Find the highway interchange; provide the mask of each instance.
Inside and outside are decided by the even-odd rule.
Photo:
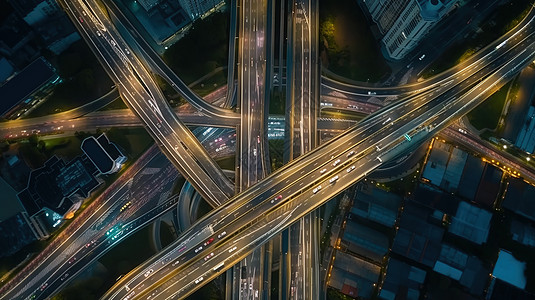
[[[281,230],[279,217],[291,220],[299,216],[294,209],[303,209],[316,195],[328,199],[381,164],[376,158],[381,155],[381,151],[376,151],[375,145],[386,149],[390,143],[396,143],[403,134],[408,133],[433,119],[429,125],[434,126],[432,132],[443,127],[457,115],[452,112],[465,113],[500,86],[506,80],[532,59],[532,53],[521,44],[506,52],[510,47],[501,47],[496,49],[481,62],[475,62],[464,70],[452,83],[443,85],[440,91],[429,92],[426,96],[415,97],[416,101],[405,101],[395,107],[386,109],[362,122],[351,130],[336,139],[297,159],[250,189],[235,197],[229,205],[216,210],[192,227],[185,235],[204,232],[194,227],[203,228],[210,226],[214,232],[213,238],[222,232],[235,232],[240,228],[239,241],[231,239],[229,234],[223,239],[229,242],[209,244],[208,250],[202,249],[198,254],[193,251],[197,245],[190,247],[190,252],[184,249],[178,263],[172,271],[176,280],[176,288],[166,289],[164,293],[174,291],[179,298],[185,296],[209,279],[218,274],[211,271],[223,261],[226,267],[244,256],[239,254],[255,247],[256,243],[244,243],[242,238],[248,231],[242,231],[248,227],[251,232],[251,241],[255,241],[254,233],[263,227],[259,225],[274,222],[277,227],[266,229],[265,241],[275,233]],[[354,157],[360,157],[364,162],[349,172],[346,170],[353,166],[344,161],[351,151],[355,151]],[[165,274],[154,275],[153,281],[160,282],[162,288],[168,288],[170,276]],[[478,68],[485,67],[481,72],[491,74],[504,63],[508,63],[499,72],[483,80],[485,74],[477,74]],[[131,285],[137,282],[125,279],[114,288],[120,298],[120,286],[126,282]],[[291,203],[300,203],[291,209],[285,205],[285,199],[291,199]],[[203,253],[217,253],[213,258],[204,261]],[[339,145],[356,145],[360,150],[350,150]],[[186,271],[180,273],[180,260],[184,261]],[[464,97],[458,94],[475,85]],[[252,189],[256,195],[253,200],[247,201]],[[366,143],[357,139],[362,136],[367,136]],[[173,253],[174,247],[169,247],[165,254]],[[320,192],[313,192],[319,185],[323,186]],[[389,122],[388,118],[396,120],[396,126]],[[270,202],[282,195],[276,204]],[[281,211],[269,212],[279,206]],[[323,174],[319,174],[322,167],[327,169]],[[152,293],[163,293],[157,288]],[[253,206],[255,213],[248,213]],[[261,211],[265,217],[258,217]],[[251,224],[257,218],[258,224]],[[156,255],[151,261],[158,261]],[[524,43],[531,43],[529,38]],[[270,214],[275,219],[269,220]],[[235,254],[228,255],[228,250]],[[314,205],[322,204],[321,200]],[[169,295],[161,295],[162,299]],[[465,109],[460,111],[459,106]],[[391,116],[386,117],[389,111]]]
[[[232,184],[228,181],[219,167],[210,157],[183,123],[179,121],[150,75],[137,57],[133,55],[128,45],[112,28],[114,28],[109,20],[94,1],[69,1],[62,3],[80,31],[91,43],[99,58],[105,62],[104,66],[112,78],[118,85],[120,92],[127,104],[144,123],[148,130],[165,152],[169,158],[192,184],[197,187],[207,201],[213,205],[219,205],[233,194],[234,190]]]
[[[103,298],[110,299],[167,299],[171,297],[185,297],[244,258],[252,251],[265,243],[291,224],[365,176],[383,162],[406,150],[405,134],[425,140],[479,104],[534,59],[533,10],[521,25],[453,70],[434,78],[431,83],[397,88],[385,89],[383,95],[412,95],[375,113],[339,136],[304,155],[297,157],[282,168],[215,209],[181,235],[177,241],[121,279]],[[109,71],[114,72],[121,94],[151,132],[159,144],[185,177],[196,183],[196,189],[219,205],[231,197],[233,188],[222,179],[222,172],[208,161],[188,160],[179,155],[175,145],[187,143],[183,150],[190,155],[188,148],[199,146],[198,142],[179,140],[174,130],[193,136],[180,122],[165,103],[161,94],[154,86],[144,68],[118,36],[102,38],[105,33],[111,33],[112,24],[103,22],[104,15],[95,13],[100,22],[85,17],[88,12],[82,1],[65,3],[70,15],[101,55],[100,59],[109,66]],[[195,179],[191,173],[204,172],[211,168],[219,176],[214,178],[231,189],[223,188],[219,193],[210,195],[206,189],[217,185],[208,174]],[[143,103],[139,103],[139,99],[154,99]],[[352,93],[364,94],[361,88]],[[193,169],[201,163],[204,168]],[[103,31],[102,24],[108,29]]]

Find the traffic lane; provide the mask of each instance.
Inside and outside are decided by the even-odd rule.
[[[441,107],[440,109],[442,109]]]
[[[128,191],[127,186],[128,182],[123,181],[126,177],[131,178],[129,172],[127,172],[111,187],[92,203],[98,203],[99,199],[106,198],[110,190],[115,190],[111,197],[95,210],[88,210],[92,212],[90,216],[86,219],[81,216],[70,225],[72,226],[76,226],[76,230],[72,233],[65,235],[67,239],[60,242],[61,239],[55,240],[53,243],[61,242],[61,245],[53,250],[53,253],[48,256],[43,262],[39,263],[37,267],[32,270],[31,274],[33,275],[31,279],[34,281],[39,278],[37,274],[41,274],[41,278],[46,275],[42,273],[51,267],[49,266],[57,261],[57,257],[67,252],[68,248],[73,248],[82,247],[91,238],[86,236],[85,240],[79,240],[79,238],[83,237],[88,230],[94,227],[101,222],[100,217],[108,211],[126,196]],[[131,170],[134,172],[134,176],[146,165],[152,161],[155,157],[156,152],[152,155],[144,156],[137,162],[136,162]],[[41,286],[42,282],[33,282],[33,286]],[[62,262],[65,263],[69,258],[65,258]],[[136,171],[136,167],[141,168]],[[84,222],[80,220],[84,218]],[[28,288],[28,284],[24,287]],[[111,219],[115,218],[112,215]],[[47,253],[45,251],[41,254]]]
[[[119,68],[119,80],[122,80],[121,85],[126,80],[130,79],[129,83],[134,85],[134,89],[133,94],[138,93],[143,97],[144,92],[149,92],[149,99],[153,97],[160,105],[164,107],[163,112],[169,111],[168,106],[160,92],[155,86],[155,84],[151,81],[149,76],[144,73],[144,69],[137,59],[127,50],[125,51],[130,56],[127,65],[129,71],[136,73],[140,81],[135,80],[131,75],[125,76],[122,69]],[[202,157],[197,157],[197,161],[203,164],[204,169],[210,171],[213,179],[218,180],[219,185],[213,185],[211,189],[204,188],[204,192],[207,199],[215,201],[219,198],[229,197],[223,192],[219,188],[229,187],[227,192],[231,192],[229,184],[225,184],[226,177],[222,178],[217,170],[219,167],[209,158],[205,157],[203,149],[197,145],[195,145],[195,141],[186,139],[190,146],[197,146],[196,151],[192,151],[191,155],[195,153]],[[137,101],[134,95],[130,95],[135,100],[130,104],[135,108],[136,104],[141,106],[136,109],[137,113],[149,124],[148,128],[153,127],[153,135],[157,136],[158,129],[150,125],[156,125],[161,124],[161,120],[155,115],[159,114],[162,115],[162,111],[150,100],[148,101],[150,108],[145,107]],[[126,50],[126,45],[123,40],[116,35],[115,37],[110,29],[105,32],[112,37],[107,46],[105,42],[102,47],[111,46],[115,54],[120,56],[120,61],[124,63],[125,55],[122,51],[123,46]],[[172,119],[177,124],[172,124],[178,127],[184,127],[171,112],[167,117]],[[172,152],[172,145],[162,144],[167,147],[167,152]],[[194,183],[202,182],[201,179],[193,179]],[[123,89],[123,92],[130,93],[130,89]],[[105,23],[107,19],[103,16],[100,16]],[[116,45],[121,45],[121,49],[117,49]],[[183,156],[189,153],[182,151]],[[113,28],[111,24],[107,24],[109,28]],[[141,82],[145,82],[145,86],[141,86]],[[155,114],[147,114],[147,110]],[[102,32],[100,36],[106,36]],[[96,40],[102,43],[101,39]],[[114,62],[119,61],[115,58]],[[215,193],[211,191],[220,191]],[[84,24],[89,24],[89,21]],[[175,143],[175,148],[178,146]],[[178,158],[174,157],[175,161]],[[130,68],[131,65],[134,69]],[[154,120],[155,117],[158,121]],[[147,103],[142,104],[147,105]]]

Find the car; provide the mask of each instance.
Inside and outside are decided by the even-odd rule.
[[[213,243],[214,238],[211,238],[205,242],[204,245],[205,246],[209,245],[212,241]]]
[[[224,231],[216,237],[221,238],[226,235],[226,231]]]
[[[175,261],[172,265],[173,267],[177,265],[179,262],[179,260]]]
[[[336,166],[339,162],[340,164],[340,159],[337,159],[332,165],[332,166]]]
[[[144,275],[144,277],[148,277],[153,271],[153,269],[151,269],[147,271]]]
[[[66,273],[61,277],[61,281],[65,280],[69,275],[69,273]]]
[[[44,283],[40,288],[40,291],[43,291],[48,285],[48,283]]]
[[[354,165],[350,167],[346,170],[347,172],[348,173],[349,173],[355,169],[355,166]]]
[[[419,56],[419,60],[422,61],[426,56],[424,53],[420,58]]]
[[[195,253],[197,253],[202,250],[202,246],[198,247],[200,248],[195,249]]]
[[[271,199],[271,203],[273,203],[277,201],[282,199],[282,195],[280,195],[278,196],[272,200]]]
[[[355,154],[355,151],[350,151],[347,155],[347,157],[350,157]]]
[[[76,262],[76,257],[72,257],[68,262],[70,264],[72,264],[75,260]]]
[[[319,191],[320,191],[322,187],[321,186],[320,184],[318,187],[317,185],[317,187],[313,189],[313,193],[315,194]]]
[[[321,170],[320,173],[321,174],[322,174],[328,170],[325,168]]]
[[[253,150],[253,155],[256,156],[257,156],[257,150],[255,147]]]
[[[233,248],[229,249],[228,253],[229,252],[230,253],[236,250],[237,248],[235,245]]]
[[[195,284],[197,284],[202,281],[203,281],[204,278],[202,276],[200,277],[199,278],[195,280]]]
[[[329,183],[333,183],[338,180],[339,176],[337,175],[333,177],[329,180]]]
[[[253,287],[253,283],[250,283],[249,285],[249,289],[251,289],[252,291]]]
[[[214,254],[213,252],[211,253],[204,258],[205,262],[206,261],[215,255]]]
[[[368,91],[368,95],[376,95],[376,92]]]

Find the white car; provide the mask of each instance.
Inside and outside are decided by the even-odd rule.
[[[347,155],[347,157],[350,157],[355,154],[355,151],[350,151]]]
[[[329,180],[329,183],[332,183],[338,180],[339,176],[337,175],[335,176]]]
[[[203,281],[204,278],[202,276],[200,277],[199,278],[195,280],[195,284],[197,284],[202,281]]]
[[[346,171],[348,172],[346,173],[349,173],[355,169],[355,166],[353,166],[349,167]]]
[[[340,159],[337,159],[332,165],[332,166],[336,166],[339,162],[340,164]]]
[[[424,54],[418,59],[421,61],[427,56]]]
[[[195,249],[195,253],[197,253],[202,250],[202,246],[198,247],[200,248]]]
[[[315,194],[319,191],[320,191],[322,187],[321,186],[320,184],[318,187],[317,185],[317,187],[313,189],[313,193]]]
[[[148,277],[153,271],[153,269],[151,269],[147,271],[144,275],[144,277]]]
[[[321,170],[320,173],[321,174],[325,173],[327,170],[326,168],[325,168]]]
[[[216,237],[220,238],[226,235],[226,231],[224,231]]]

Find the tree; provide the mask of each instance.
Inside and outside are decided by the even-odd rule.
[[[30,145],[34,146],[35,147],[36,147],[39,141],[39,139],[37,135],[35,134],[33,134],[29,136],[28,140]]]

